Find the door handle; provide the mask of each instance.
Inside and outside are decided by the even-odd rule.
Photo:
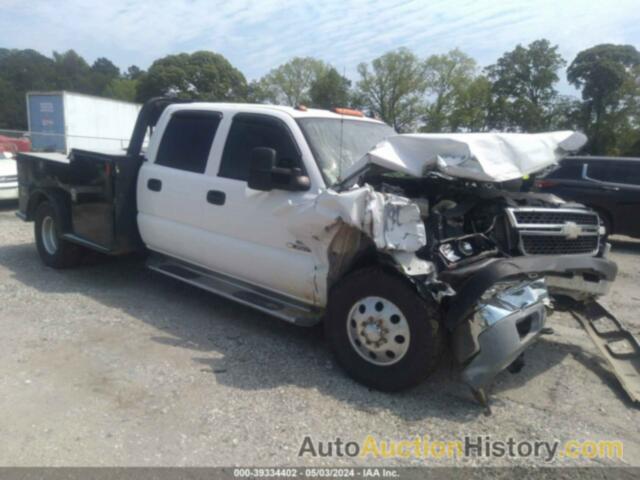
[[[226,199],[226,195],[224,192],[216,190],[211,190],[207,192],[207,202],[216,205],[224,205]]]
[[[147,181],[147,186],[149,190],[157,192],[161,191],[162,187],[162,183],[159,179],[151,178]]]
[[[619,187],[611,186],[606,186],[605,185],[604,190],[611,191],[619,191],[620,189]]]

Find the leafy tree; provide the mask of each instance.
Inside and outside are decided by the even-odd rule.
[[[489,79],[493,81],[493,93],[497,97],[492,114],[495,127],[531,132],[543,131],[549,127],[550,113],[550,108],[557,95],[554,85],[559,80],[558,72],[566,63],[558,52],[558,46],[552,46],[548,40],[544,39],[535,41],[526,47],[519,45],[513,50],[502,55],[495,64],[486,68]]]
[[[0,54],[0,124],[2,128],[15,129],[27,129],[27,121],[25,97],[26,92],[37,90],[48,90],[60,88],[58,83],[53,61],[33,50],[17,50],[1,49]]]
[[[227,59],[222,55],[206,51],[199,51],[192,54],[183,53],[175,55],[169,55],[153,62],[147,73],[140,80],[137,95],[137,100],[144,101],[154,96],[173,95],[179,98],[194,99],[209,101],[239,101],[245,99],[247,92],[247,83],[243,74],[229,63]]]
[[[624,97],[637,97],[637,85],[634,70],[640,63],[640,54],[635,47],[628,45],[601,44],[580,52],[576,57],[567,70],[567,77],[570,83],[582,90],[582,98],[585,103],[585,129],[590,139],[589,150],[595,154],[604,154],[611,151],[615,148],[616,136],[616,126],[628,120],[623,113],[627,109],[630,99]]]
[[[619,116],[622,117],[622,122],[617,140],[617,150],[616,154],[627,156],[640,156],[640,66],[636,66],[630,73],[622,89],[623,90],[622,103],[625,107],[621,109]]]
[[[91,68],[92,72],[111,78],[116,78],[120,76],[120,71],[118,67],[114,65],[111,61],[104,57],[99,57],[101,58],[96,59]]]
[[[128,79],[133,80],[139,80],[143,75],[144,77],[145,72],[135,65],[132,65],[128,67],[127,71],[123,76]]]
[[[17,102],[21,97],[15,89],[9,82],[2,78],[0,78],[0,129],[25,129],[25,119],[21,119],[24,115],[24,102]]]
[[[106,88],[112,81],[120,78],[120,72],[119,68],[106,58],[102,57],[96,60],[91,67],[91,88],[90,86],[91,93],[98,95],[104,95],[109,96],[106,92]]]
[[[363,92],[358,89],[351,89],[350,92],[348,105],[352,108],[363,111],[369,110],[370,113],[374,114],[368,106],[368,98]]]
[[[366,106],[371,113],[378,116],[399,131],[406,131],[414,129],[419,118],[424,109],[423,96],[427,86],[424,74],[425,69],[424,64],[408,49],[403,48],[387,53],[373,60],[370,67],[365,63],[361,63],[358,67],[360,78],[357,86]]]
[[[53,52],[54,68],[56,73],[58,88],[76,92],[94,94],[99,93],[94,90],[91,75],[91,69],[86,61],[72,49],[62,53]]]
[[[453,101],[453,105],[448,117],[447,122],[451,131],[476,132],[488,131],[490,124],[489,118],[492,107],[492,97],[491,93],[492,85],[486,76],[481,75],[457,87]]]
[[[292,60],[272,70],[261,79],[255,90],[259,97],[270,103],[293,106],[311,103],[310,88],[328,69],[325,63],[311,57],[294,57]]]
[[[108,83],[103,92],[106,97],[124,101],[135,102],[137,90],[138,82],[139,81],[127,78],[114,78]]]
[[[549,110],[549,129],[554,130],[581,130],[585,122],[584,118],[585,112],[583,103],[574,97],[565,95],[558,95],[551,104]]]
[[[425,78],[427,87],[426,93],[432,100],[427,104],[424,118],[425,126],[422,130],[432,132],[450,131],[454,129],[451,124],[455,107],[461,107],[464,101],[460,98],[471,84],[476,74],[476,62],[470,57],[458,49],[455,49],[443,55],[432,55],[425,61]],[[472,100],[467,97],[467,101]]]
[[[54,64],[52,60],[33,50],[9,50],[3,49],[0,59],[0,76],[15,87],[21,86],[25,90],[47,89],[47,85],[55,84]]]
[[[335,68],[330,67],[320,75],[311,85],[309,90],[310,104],[318,108],[329,109],[342,106],[342,107],[349,106],[350,98],[350,90],[351,82],[346,78],[339,74]]]
[[[456,132],[498,130],[535,131],[550,129],[583,129],[592,141],[588,146],[592,153],[640,155],[640,53],[630,45],[598,45],[579,53],[568,69],[568,80],[582,91],[582,100],[560,95],[555,90],[559,69],[565,64],[555,47],[545,40],[538,40],[525,47],[519,45],[485,70],[486,75],[478,75],[475,62],[457,49],[442,55],[434,55],[422,62],[406,48],[388,52],[370,63],[358,65],[359,80],[355,89],[332,67],[317,59],[298,57],[272,70],[260,80],[247,83],[243,75],[222,56],[211,52],[172,55],[156,60],[147,73],[133,64],[122,73],[108,58],[98,58],[91,66],[73,50],[53,54],[52,59],[35,51],[0,48],[0,128],[26,129],[25,93],[29,91],[66,90],[100,95],[123,100],[145,100],[152,96],[169,94],[184,98],[217,101],[245,101],[311,105],[325,108],[347,105],[364,110],[383,119],[400,131],[410,131],[423,124],[422,130]]]
[[[252,80],[247,87],[247,102],[252,103],[268,103],[270,102],[269,98],[270,94],[265,88],[264,84],[259,80]]]

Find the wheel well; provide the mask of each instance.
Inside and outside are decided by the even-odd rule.
[[[374,249],[367,249],[355,258],[348,268],[341,272],[341,275],[330,285],[330,289],[344,278],[358,271],[373,267],[376,267],[385,272],[403,279],[411,283],[409,278],[399,271],[391,257],[381,253]]]
[[[40,204],[41,204],[49,198],[42,192],[36,192],[30,196],[26,212],[27,220],[34,220],[36,211]]]
[[[36,211],[41,204],[46,201],[50,202],[57,211],[60,218],[63,223],[62,226],[65,230],[69,230],[71,227],[71,219],[70,198],[67,192],[57,189],[53,190],[40,190],[33,193],[30,197],[27,209],[27,220],[34,220]]]

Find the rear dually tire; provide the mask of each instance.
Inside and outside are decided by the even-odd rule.
[[[61,213],[50,202],[46,201],[38,205],[35,215],[35,222],[34,231],[37,249],[40,257],[44,264],[50,267],[58,269],[69,268],[75,266],[79,263],[81,256],[81,247],[63,239],[61,235],[62,229],[62,223]]]

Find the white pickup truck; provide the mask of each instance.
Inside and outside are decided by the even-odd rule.
[[[374,388],[393,392],[417,384],[435,369],[444,347],[450,345],[462,367],[462,376],[480,399],[495,374],[520,360],[522,353],[543,331],[550,298],[566,296],[583,303],[605,293],[618,272],[615,264],[606,258],[607,248],[597,214],[577,204],[568,204],[551,195],[527,193],[519,177],[548,166],[584,141],[572,131],[538,135],[481,134],[475,135],[398,135],[387,125],[349,110],[328,111],[260,105],[173,102],[156,98],[143,106],[126,155],[73,150],[69,155],[27,153],[18,155],[20,216],[35,223],[36,246],[44,263],[57,269],[76,265],[86,248],[113,255],[137,251],[149,251],[148,266],[154,270],[304,327],[322,322],[340,365],[355,379]]]

